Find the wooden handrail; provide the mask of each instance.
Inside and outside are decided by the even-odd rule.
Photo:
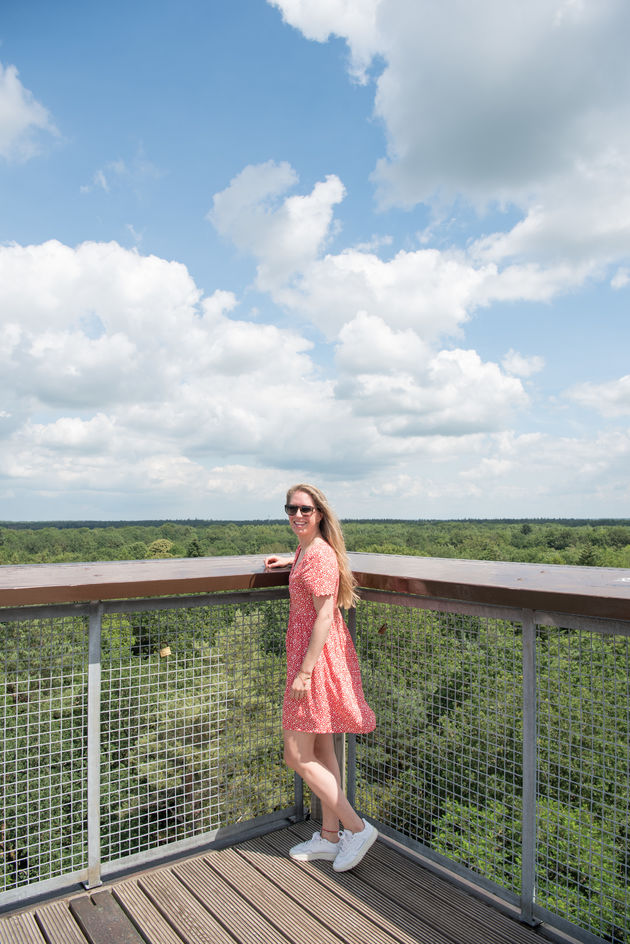
[[[617,619],[630,619],[630,569],[462,560],[378,554],[350,553],[350,562],[361,587],[470,602],[571,613]],[[81,563],[0,566],[0,607],[105,600],[274,587],[288,584],[288,569],[264,572],[263,555],[246,556]]]

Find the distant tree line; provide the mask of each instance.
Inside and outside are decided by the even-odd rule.
[[[352,551],[466,559],[514,561],[587,566],[630,567],[630,519],[430,520],[382,520],[348,520],[343,523],[348,549]],[[292,552],[295,546],[295,539],[285,520],[255,521],[207,521],[193,519],[185,521],[109,522],[0,523],[0,564],[40,563],[243,555]]]

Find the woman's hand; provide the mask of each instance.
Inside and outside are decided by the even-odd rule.
[[[293,558],[281,558],[276,555],[272,555],[265,558],[264,562],[265,570],[268,570],[289,566],[293,563]]]
[[[290,694],[292,699],[298,701],[306,697],[311,687],[311,675],[300,670],[294,679],[291,687]]]

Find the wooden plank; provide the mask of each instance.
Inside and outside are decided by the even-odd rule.
[[[0,565],[0,606],[10,606],[117,599],[147,596],[155,596],[270,587],[288,584],[288,572],[265,572],[263,555],[232,557],[198,558],[30,565]]]
[[[452,940],[401,909],[396,902],[365,885],[354,870],[335,874],[329,862],[298,863],[285,857],[289,847],[295,842],[295,836],[278,848],[272,840],[276,837],[271,835],[239,847],[239,852],[267,874],[314,910],[348,941],[395,942],[402,944],[452,944]],[[277,856],[278,852],[284,853],[281,859]]]
[[[326,863],[310,863],[310,868],[318,864],[323,875],[318,876],[320,881],[335,882],[358,875],[367,889],[367,901],[378,904],[378,914],[388,914],[388,902],[393,905],[395,915],[401,912],[398,890],[405,883],[411,883],[412,892],[408,902],[414,903],[411,912],[420,918],[425,927],[429,927],[435,918],[442,914],[444,923],[439,925],[439,930],[449,935],[448,925],[452,914],[459,912],[458,919],[464,926],[476,921],[481,927],[482,941],[505,940],[512,944],[532,944],[540,941],[539,935],[533,930],[506,915],[409,858],[381,842],[377,843],[356,870],[339,874],[325,868]],[[242,848],[270,847],[287,854],[290,847],[295,841],[309,837],[312,831],[309,823],[300,823],[287,830],[278,831],[244,844]],[[374,875],[392,878],[388,888],[380,888],[383,883],[374,881]],[[461,928],[456,933],[461,936]]]
[[[295,944],[339,944],[339,937],[330,931],[318,917],[314,917],[302,904],[294,900],[291,895],[277,887],[267,876],[257,869],[233,849],[224,849],[219,856],[210,855],[205,860],[222,878],[234,887],[246,889],[249,901],[260,911],[266,915],[276,928]]]
[[[137,885],[136,880],[130,880],[113,886],[112,893],[121,906],[152,944],[182,944],[181,938]]]
[[[70,911],[68,901],[56,901],[36,909],[37,920],[45,935],[48,944],[85,944],[85,938]]]
[[[469,940],[483,944],[532,944],[539,941],[539,936],[533,931],[426,869],[382,843],[377,843],[358,868],[361,878],[370,888],[370,898],[375,894],[395,902],[399,912],[404,908],[419,919],[428,928],[433,928],[463,944]],[[308,824],[301,824],[291,829],[295,836],[301,838],[308,834]],[[277,844],[280,838],[286,843],[284,832],[263,837],[262,841]],[[381,901],[380,911],[387,906]]]
[[[193,896],[169,870],[152,872],[140,878],[137,883],[155,906],[177,932],[186,944],[234,944],[234,940],[207,909]]]
[[[241,944],[287,944],[287,938],[254,908],[249,898],[249,889],[240,887],[238,892],[202,861],[196,860],[174,868],[175,874],[189,889],[221,922]]]
[[[514,562],[462,560],[362,553],[356,552],[349,555],[351,567],[361,587],[483,604],[555,611],[614,619],[628,620],[630,616],[630,583],[627,569],[520,563]]]
[[[114,941],[118,944],[147,944],[120,906],[114,899],[108,890],[91,895],[81,896],[70,901],[69,906],[72,913],[90,944],[110,944]]]
[[[351,566],[360,585],[365,588],[484,604],[553,611],[624,620],[630,619],[630,582],[627,569],[445,559],[354,552],[349,555]],[[265,572],[263,555],[250,556],[32,565],[0,565],[0,607],[51,603],[117,599],[283,586],[289,582],[287,570]]]
[[[21,913],[0,918],[0,941],[3,944],[46,944],[45,940],[38,926],[32,913],[28,912]]]

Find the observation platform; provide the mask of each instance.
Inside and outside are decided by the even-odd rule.
[[[280,709],[286,674],[284,643],[288,605],[288,569],[265,572],[262,556],[0,567],[0,944],[190,944],[290,942],[297,944],[526,944],[537,941],[627,944],[630,940],[630,570],[444,559],[356,553],[349,555],[361,598],[346,617],[361,661],[365,694],[378,719],[371,735],[334,737],[349,800],[378,827],[381,839],[354,871],[336,875],[329,862],[301,864],[288,859],[288,849],[318,827],[316,808],[307,819],[301,782],[282,765]]]
[[[197,944],[335,944],[341,941],[358,944],[534,944],[544,939],[540,933],[517,922],[426,869],[380,840],[353,871],[335,874],[329,862],[296,863],[287,856],[290,845],[309,837],[313,827],[307,821],[225,849],[212,851],[139,874],[117,883],[0,918],[0,940],[5,944]]]

